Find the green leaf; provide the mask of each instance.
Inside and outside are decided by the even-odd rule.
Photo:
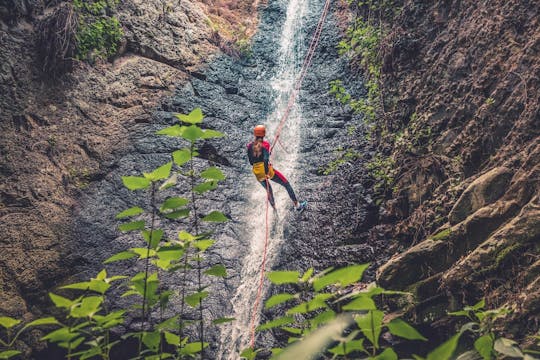
[[[473,305],[471,309],[474,311],[477,311],[483,309],[485,306],[485,299],[482,299],[474,305]]]
[[[130,190],[138,190],[147,188],[151,183],[149,180],[144,177],[130,176],[123,176],[122,179],[124,186]]]
[[[186,123],[193,124],[195,124],[202,123],[204,116],[201,109],[200,108],[196,108],[188,114],[187,115],[183,114],[175,114],[176,117],[180,120]]]
[[[334,347],[328,350],[332,353],[335,355],[345,355],[349,354],[354,351],[360,351],[364,352],[366,351],[363,345],[363,343],[365,339],[362,339],[358,340],[353,340],[346,342],[345,346],[344,348],[343,343],[341,343]]]
[[[141,220],[139,221],[135,221],[119,225],[119,230],[123,232],[126,232],[136,230],[140,230],[144,229],[145,225],[145,221]]]
[[[116,215],[116,219],[121,219],[123,218],[135,216],[140,214],[144,212],[145,211],[141,208],[136,206],[123,211],[120,213]]]
[[[184,198],[178,197],[171,197],[164,201],[161,207],[160,206],[160,211],[163,212],[167,210],[174,210],[184,206],[188,204],[189,200]]]
[[[14,356],[21,354],[22,354],[20,351],[16,350],[6,350],[8,351],[4,351],[0,352],[0,359],[9,359]]]
[[[287,311],[287,315],[296,314],[302,314],[314,311],[323,308],[327,308],[326,300],[327,300],[335,295],[324,293],[322,294],[318,294],[312,299],[308,301],[300,303],[300,304],[292,308]]]
[[[220,318],[212,321],[212,322],[214,325],[218,325],[234,321],[237,319],[233,318]]]
[[[201,194],[205,193],[206,192],[211,191],[216,189],[218,185],[217,181],[213,180],[211,181],[209,181],[201,183],[195,186],[193,189],[196,193]]]
[[[245,349],[241,352],[240,357],[247,360],[254,360],[256,357],[259,350],[255,351],[251,348],[246,348],[248,349]]]
[[[460,337],[462,333],[459,332],[453,336],[448,340],[435,349],[427,355],[426,360],[447,360],[451,359],[454,352],[457,346]]]
[[[166,218],[171,219],[175,219],[184,218],[190,215],[190,210],[188,209],[181,209],[183,210],[179,210],[168,213],[164,215]]]
[[[131,251],[138,255],[139,255],[140,259],[144,259],[148,257],[153,257],[157,254],[155,250],[153,249],[148,250],[147,248],[130,248],[132,249],[128,249]]]
[[[200,303],[203,300],[209,295],[209,292],[205,291],[201,291],[193,294],[191,294],[185,297],[185,302],[192,307],[196,308]]]
[[[375,360],[398,360],[398,357],[394,350],[391,348],[386,348],[382,353],[373,358]]]
[[[212,212],[204,217],[203,217],[202,221],[211,222],[224,222],[228,221],[228,219],[222,212],[216,211],[212,211]]]
[[[149,243],[151,249],[156,249],[160,242],[162,238],[164,232],[160,229],[155,229],[151,232],[147,230],[142,231],[143,238],[144,238],[147,243]]]
[[[523,358],[523,354],[516,342],[510,339],[504,338],[497,338],[494,343],[494,350],[500,354],[512,357]]]
[[[203,252],[205,251],[212,246],[215,242],[215,240],[209,239],[202,239],[204,240],[199,240],[194,242],[193,245],[194,246],[200,251]]]
[[[355,311],[360,310],[376,310],[376,306],[374,301],[370,298],[365,296],[359,296],[359,297],[355,299],[349,303],[344,306],[343,305],[343,310]]]
[[[297,296],[286,293],[280,293],[282,294],[277,294],[270,297],[265,303],[265,309],[268,309],[283,303],[292,299],[297,298],[295,297]]]
[[[418,340],[427,341],[427,339],[423,336],[413,327],[404,321],[398,318],[391,320],[387,325],[388,328],[391,334],[410,340]]]
[[[196,125],[192,125],[188,127],[185,127],[181,136],[185,139],[191,141],[192,143],[199,139],[201,139],[204,134],[202,130],[197,126]]]
[[[265,324],[260,325],[257,327],[257,331],[269,330],[270,329],[294,323],[295,321],[293,317],[291,316],[284,316],[265,323]]]
[[[226,135],[223,133],[215,130],[209,129],[207,129],[203,131],[202,139],[207,139],[224,137]]]
[[[184,347],[180,349],[180,353],[183,355],[191,355],[196,354],[202,351],[202,349],[207,347],[209,344],[205,342],[203,342],[203,346],[201,348],[201,343],[199,342],[196,342],[192,343],[187,343]]]
[[[279,285],[288,283],[292,283],[294,284],[298,283],[299,279],[299,272],[297,271],[274,271],[267,274],[268,279],[274,284]]]
[[[90,280],[92,281],[87,282],[83,282],[71,284],[65,286],[59,287],[62,289],[87,290],[89,290],[97,292],[103,294],[109,289],[110,285],[104,281],[97,280],[95,279]]]
[[[129,251],[122,251],[124,252],[120,252],[110,257],[103,262],[105,264],[106,264],[118,261],[126,260],[132,258],[136,256],[137,255]]]
[[[474,343],[474,347],[482,357],[485,360],[491,360],[493,352],[493,346],[494,344],[492,334],[485,334],[477,339]]]
[[[301,283],[305,283],[310,279],[313,274],[314,270],[314,268],[309,268],[303,275],[301,279],[300,280]]]
[[[165,341],[169,344],[175,346],[179,346],[180,344],[180,337],[177,335],[168,331],[165,331],[164,333]]]
[[[153,332],[144,332],[142,336],[142,341],[146,347],[154,352],[158,351],[161,340],[161,335],[159,332],[155,331]]]
[[[319,327],[320,325],[328,323],[336,317],[336,313],[333,310],[329,309],[319,314],[313,318],[309,320],[311,330],[313,330]]]
[[[21,323],[21,320],[16,319],[9,317],[0,317],[0,326],[5,327],[3,328],[9,329],[15,326],[20,323]]]
[[[316,279],[313,284],[315,291],[320,291],[325,287],[332,284],[339,284],[342,288],[358,281],[362,278],[363,273],[367,268],[370,264],[363,264],[361,265],[355,265],[333,271],[321,277]]]
[[[163,129],[156,132],[157,135],[164,135],[174,137],[181,137],[183,133],[184,127],[177,124]]]
[[[47,340],[54,343],[63,342],[68,342],[78,337],[80,333],[76,332],[71,332],[68,327],[64,327],[53,331],[45,336],[41,338],[42,341]]]
[[[179,166],[181,166],[189,161],[192,157],[191,150],[186,148],[183,149],[174,151],[172,154],[173,158],[173,161]]]
[[[195,240],[196,238],[195,236],[184,230],[182,230],[178,233],[178,237],[180,241],[187,242],[191,242]]]
[[[70,315],[75,318],[91,317],[100,310],[100,306],[103,301],[103,296],[90,296],[82,299],[81,303],[71,309]]]
[[[27,324],[25,327],[29,327],[47,325],[59,325],[60,323],[53,317],[46,317],[48,318],[43,318],[35,320]]]
[[[384,313],[379,310],[371,310],[364,314],[357,315],[356,320],[358,326],[364,335],[374,346],[377,350],[379,347],[379,337],[381,332]]]
[[[218,264],[205,271],[204,273],[211,276],[215,276],[225,278],[227,277],[227,272],[225,266]]]
[[[106,279],[107,275],[106,269],[103,269],[97,274],[96,279],[97,280],[104,281]]]
[[[154,182],[157,181],[165,179],[169,177],[172,166],[172,162],[169,162],[165,164],[156,169],[150,173],[143,173],[144,177],[149,180]]]
[[[157,251],[157,255],[159,259],[167,261],[176,261],[180,260],[184,253],[184,249],[179,246],[176,245],[172,246],[166,246],[160,247]]]
[[[53,293],[49,293],[49,296],[53,302],[56,307],[63,308],[67,308],[69,309],[75,302],[73,301]]]
[[[223,173],[219,168],[215,167],[211,167],[203,171],[200,175],[201,177],[207,179],[216,180],[220,181],[225,179],[225,175]]]

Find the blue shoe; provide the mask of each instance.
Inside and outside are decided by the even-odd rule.
[[[300,202],[299,202],[298,206],[294,209],[299,213],[300,213],[304,211],[307,205],[307,201],[305,200]]]

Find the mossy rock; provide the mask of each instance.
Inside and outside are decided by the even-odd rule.
[[[481,208],[494,202],[504,195],[513,176],[513,172],[509,169],[505,167],[499,167],[491,170],[474,180],[459,198],[449,214],[449,222],[453,225],[465,220],[471,214]]]

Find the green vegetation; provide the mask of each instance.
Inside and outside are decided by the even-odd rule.
[[[73,0],[73,6],[79,17],[79,22],[75,38],[76,40],[76,58],[80,60],[94,60],[98,58],[102,58],[106,59],[114,55],[118,50],[119,43],[123,36],[123,31],[120,23],[117,18],[110,14],[112,9],[118,4],[119,0],[93,0],[91,1]]]
[[[391,190],[394,183],[395,178],[395,163],[392,157],[383,155],[378,152],[371,161],[367,163],[366,167],[374,181],[373,189],[378,196],[379,194],[379,203],[381,200],[383,195],[390,190]]]
[[[318,169],[318,174],[328,175],[335,172],[338,168],[345,164],[353,161],[361,157],[360,153],[353,149],[345,149],[342,147],[338,147],[334,152],[337,157],[325,166]]]

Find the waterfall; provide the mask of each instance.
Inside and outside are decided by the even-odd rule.
[[[249,346],[251,317],[255,315],[255,324],[259,323],[263,301],[252,315],[260,278],[260,268],[263,256],[266,226],[265,221],[265,190],[254,181],[249,191],[252,195],[247,207],[254,210],[245,212],[249,219],[245,223],[250,225],[243,231],[249,244],[242,266],[241,275],[241,283],[232,300],[234,322],[223,327],[221,335],[221,344],[218,359],[238,360],[238,353]],[[302,66],[303,58],[306,51],[303,20],[308,8],[308,0],[288,0],[286,16],[280,39],[280,45],[275,72],[270,84],[275,94],[275,99],[272,112],[264,123],[267,127],[267,139],[273,141],[276,129],[284,113]],[[288,178],[300,199],[302,198],[295,183],[296,164],[300,138],[299,133],[302,120],[300,104],[295,104],[282,131],[280,139],[281,144],[276,144],[274,149],[273,166]],[[270,212],[269,224],[271,228],[267,254],[266,271],[271,269],[278,251],[283,241],[283,222],[292,208],[292,204],[285,190],[280,185],[272,183],[276,200],[277,214]],[[268,285],[266,280],[264,286]]]

